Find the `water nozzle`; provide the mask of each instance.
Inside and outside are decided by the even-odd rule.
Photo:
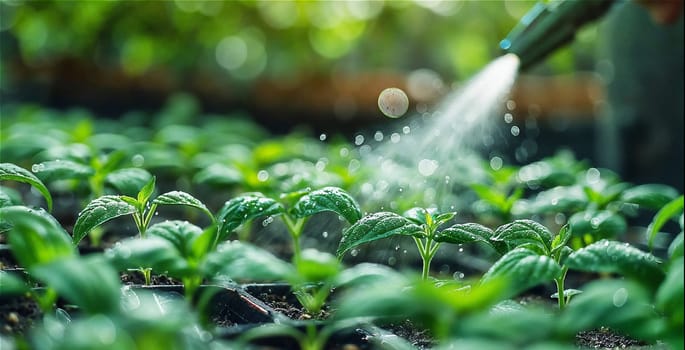
[[[614,0],[554,0],[547,2],[538,2],[520,21],[512,30],[507,37],[500,42],[500,47],[504,52],[516,54],[520,60],[520,69],[524,70],[538,62],[555,50],[572,41],[579,28],[588,23],[597,19],[606,13],[614,2]]]

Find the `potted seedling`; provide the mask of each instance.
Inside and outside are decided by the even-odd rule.
[[[438,249],[443,242],[458,244],[480,242],[490,246],[497,251],[502,248],[499,243],[490,239],[494,232],[483,225],[473,223],[457,224],[444,228],[441,227],[454,217],[456,213],[451,212],[439,214],[435,211],[421,208],[415,208],[405,212],[404,216],[389,212],[378,212],[366,216],[344,231],[337,252],[338,257],[342,258],[346,252],[362,244],[398,235],[403,236],[412,236],[422,260],[422,279],[428,279],[430,271],[430,264]]]

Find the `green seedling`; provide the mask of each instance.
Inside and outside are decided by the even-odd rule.
[[[157,207],[161,205],[180,205],[192,207],[199,209],[208,215],[213,221],[214,217],[204,204],[189,194],[181,191],[173,191],[162,194],[151,200],[155,185],[154,176],[138,193],[136,198],[124,195],[105,195],[92,201],[80,212],[73,231],[73,243],[77,245],[87,233],[106,222],[120,216],[132,215],[141,238],[146,237],[146,232],[154,215],[157,211]],[[150,283],[151,270],[147,268],[139,268],[146,280],[146,284]]]
[[[664,272],[659,259],[632,246],[615,241],[602,240],[575,251],[566,245],[571,236],[569,226],[563,226],[558,235],[552,235],[548,229],[535,221],[527,220],[518,220],[498,228],[491,240],[506,243],[509,250],[483,275],[482,282],[495,278],[507,278],[512,281],[511,293],[515,294],[536,285],[554,280],[557,290],[555,296],[558,300],[559,309],[563,309],[569,301],[578,291],[564,289],[566,275],[569,269],[587,272],[615,273],[632,278],[651,286],[658,285],[664,277]]]
[[[205,230],[185,221],[165,221],[153,225],[148,229],[146,237],[141,239],[134,238],[122,241],[106,252],[106,256],[115,267],[120,270],[134,269],[145,265],[151,270],[163,272],[172,277],[180,279],[184,286],[184,292],[188,300],[192,300],[197,290],[207,275],[204,271],[203,264],[212,251],[217,229],[213,226]]]
[[[443,229],[439,228],[455,216],[453,212],[438,214],[433,211],[421,208],[415,208],[405,212],[404,216],[389,212],[378,212],[366,216],[344,231],[337,252],[337,257],[342,258],[344,254],[358,245],[398,235],[403,236],[411,236],[414,240],[422,260],[422,276],[425,280],[429,277],[431,262],[441,244],[445,242],[455,244],[478,242],[484,243],[496,250],[501,249],[496,241],[491,240],[493,231],[482,225],[470,223],[462,224],[455,224]]]
[[[513,167],[502,167],[496,170],[492,169],[488,163],[486,171],[491,183],[472,183],[469,187],[476,193],[480,200],[474,203],[472,207],[477,214],[483,217],[487,215],[495,216],[499,220],[506,222],[510,220],[512,216],[512,209],[515,203],[523,196],[524,192],[523,186],[517,179],[517,169]]]
[[[336,213],[353,225],[361,216],[361,212],[357,203],[348,193],[338,187],[326,187],[321,189],[312,191],[301,191],[284,194],[280,197],[280,201],[267,197],[260,193],[247,193],[227,201],[216,216],[218,228],[217,242],[225,240],[231,232],[241,226],[249,223],[258,218],[265,217],[270,221],[275,216],[281,217],[293,241],[293,262],[298,259],[301,251],[300,242],[306,222],[314,215],[326,211],[331,211]],[[239,239],[246,240],[246,235],[241,235]]]

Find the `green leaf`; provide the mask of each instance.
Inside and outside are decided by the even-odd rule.
[[[155,185],[156,181],[155,177],[153,176],[140,190],[137,195],[137,200],[140,206],[141,205],[145,205],[149,200],[153,193],[155,189]]]
[[[664,281],[659,287],[656,294],[655,303],[656,307],[669,318],[675,329],[682,330],[684,318],[684,289],[683,285],[684,271],[684,261],[682,257],[673,261]]]
[[[132,214],[136,212],[136,208],[132,205],[123,200],[121,196],[106,195],[95,199],[88,204],[79,214],[73,230],[73,243],[77,245],[86,234],[96,227],[110,220],[123,215]]]
[[[30,289],[29,287],[23,279],[15,275],[3,270],[0,270],[0,297],[11,296],[16,296],[21,295],[29,291]]]
[[[548,283],[559,277],[562,271],[560,266],[551,258],[537,253],[525,248],[516,248],[503,256],[486,272],[482,278],[482,282],[486,282],[498,278],[503,278],[510,281],[510,292],[514,295],[539,284]]]
[[[34,187],[43,195],[46,200],[48,211],[52,211],[52,198],[46,186],[34,175],[30,172],[12,163],[0,163],[0,181],[5,180],[9,180],[27,183]]]
[[[239,184],[243,181],[243,175],[238,169],[222,164],[212,164],[195,174],[193,178],[193,182],[218,186],[223,186]]]
[[[25,268],[66,257],[73,256],[76,252],[69,235],[51,215],[41,208],[37,210],[22,206],[0,207],[0,218],[12,226],[7,234],[7,238],[13,254],[17,259],[20,265]]]
[[[32,165],[32,169],[38,178],[45,182],[49,182],[57,180],[76,179],[86,179],[92,175],[93,175],[94,171],[91,167],[69,160],[51,160]]]
[[[652,221],[649,225],[647,229],[647,235],[650,249],[656,236],[656,235],[666,223],[672,218],[677,217],[678,213],[682,215],[684,206],[684,198],[681,194],[681,196],[664,205],[657,213],[654,217]]]
[[[656,210],[661,208],[678,197],[678,191],[673,187],[661,184],[645,184],[630,188],[622,192],[620,199],[624,202],[637,204],[641,207]]]
[[[49,287],[55,289],[59,296],[78,306],[83,311],[91,314],[100,313],[113,313],[119,311],[120,292],[121,284],[119,276],[115,270],[100,256],[90,256],[85,258],[75,257],[68,259],[63,259],[33,267],[29,269],[30,275],[43,282]]]
[[[203,233],[201,228],[186,221],[174,220],[172,221],[168,220],[163,222],[155,224],[148,228],[146,234],[150,236],[154,236],[162,238],[170,242],[182,256],[187,257],[191,255],[191,242],[193,241]]]
[[[208,255],[203,265],[203,270],[206,276],[226,276],[233,279],[244,281],[281,281],[290,280],[296,273],[292,265],[278,258],[269,252],[250,244],[237,241],[223,242],[216,250]]]
[[[526,243],[532,243],[538,245],[546,252],[550,252],[551,250],[552,234],[546,227],[532,220],[517,220],[515,221],[498,227],[495,232],[494,240],[503,241],[512,249]]]
[[[438,211],[434,208],[427,208],[415,207],[403,212],[402,216],[410,220],[414,223],[418,225],[428,225],[428,221],[433,219],[433,217]]]
[[[421,227],[413,223],[408,219],[395,213],[387,212],[378,212],[364,217],[343,232],[342,238],[339,244],[336,255],[340,258],[349,250],[361,244],[381,239],[395,235],[420,236],[423,232]]]
[[[562,227],[559,232],[554,238],[552,242],[552,252],[555,252],[563,248],[571,237],[572,237],[572,231],[569,225],[567,224]]]
[[[108,174],[105,178],[105,182],[115,188],[119,194],[130,196],[135,196],[144,186],[150,182],[153,176],[145,169],[137,168],[126,168],[114,171]]]
[[[186,276],[191,271],[186,261],[176,249],[173,244],[165,239],[158,237],[150,237],[148,238],[135,238],[127,239],[117,243],[114,247],[106,251],[105,255],[112,265],[120,271],[123,271],[128,269],[149,268],[158,273],[167,273],[174,277],[181,278]]]
[[[617,214],[611,211],[606,210],[596,211],[591,210],[583,212],[579,212],[571,216],[568,221],[572,234],[577,237],[582,237],[589,234],[595,240],[599,240],[603,238],[614,238],[624,233],[627,229],[627,224],[623,216]]]
[[[294,263],[298,274],[299,283],[315,283],[330,280],[336,276],[341,271],[341,265],[334,255],[313,249],[305,249]]]
[[[353,224],[359,220],[362,215],[358,203],[348,193],[341,189],[336,187],[326,187],[319,190],[316,190],[304,195],[297,201],[292,209],[292,215],[297,218],[308,217],[323,211],[333,211],[346,219],[348,223]]]
[[[162,205],[181,205],[193,207],[197,208],[201,210],[205,213],[214,221],[214,217],[211,212],[202,202],[191,195],[185,192],[179,191],[171,191],[163,194],[155,198],[152,202],[153,204]]]
[[[285,211],[284,207],[279,203],[273,199],[264,196],[260,193],[250,193],[232,199],[226,202],[217,215],[216,219],[218,224],[218,233],[220,240],[224,239],[235,229],[242,224],[250,220],[260,217],[280,214]]]
[[[1,189],[0,190],[0,208],[13,205],[11,197],[7,194]]]
[[[673,240],[669,246],[668,251],[668,255],[671,260],[681,257],[683,257],[684,247],[684,235],[682,231],[681,233],[676,236]]]
[[[570,254],[562,263],[570,269],[592,272],[604,272],[617,273],[625,276],[630,277],[647,284],[657,285],[663,280],[664,274],[663,268],[660,260],[651,254],[642,251],[625,243],[607,240],[602,240],[580,249]]]
[[[660,332],[660,328],[654,329],[653,325],[657,316],[650,301],[649,293],[641,286],[630,281],[622,280],[598,280],[582,287],[583,293],[576,295],[559,316],[556,323],[559,333],[572,337],[580,331],[592,330],[602,327],[607,327],[632,337],[648,340]]]
[[[495,242],[490,240],[494,236],[494,232],[490,229],[482,225],[475,223],[465,223],[463,224],[456,224],[445,229],[437,233],[433,239],[437,242],[445,242],[455,244],[460,244],[476,242],[481,242],[486,244],[502,254],[504,253],[498,249]]]

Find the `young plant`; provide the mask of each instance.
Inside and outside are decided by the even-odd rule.
[[[288,193],[281,195],[280,201],[267,197],[260,193],[248,193],[227,201],[217,214],[217,223],[218,227],[217,242],[225,240],[231,232],[240,226],[250,222],[256,218],[277,216],[281,217],[293,241],[293,262],[300,258],[301,246],[300,242],[306,222],[315,214],[326,211],[331,211],[336,213],[353,225],[362,215],[358,204],[348,193],[338,187],[326,187],[321,189],[312,191],[301,191]],[[239,236],[243,241],[247,236]]]
[[[10,206],[0,208],[0,218],[9,225],[9,229],[6,233],[8,242],[13,255],[17,260],[20,266],[30,272],[45,265],[76,256],[76,252],[69,235],[54,218],[43,209],[33,209],[22,206]],[[56,291],[49,287],[42,290],[30,290],[31,296],[43,311],[53,310],[57,295]],[[6,289],[3,284],[3,291]]]
[[[579,291],[564,289],[566,275],[569,269],[587,272],[617,273],[652,286],[657,285],[663,279],[664,275],[660,260],[653,256],[629,245],[617,241],[601,240],[575,251],[566,245],[571,236],[570,228],[565,225],[555,237],[547,228],[532,220],[519,220],[500,226],[491,240],[505,243],[509,250],[482,276],[482,282],[497,278],[508,278],[511,282],[511,293],[516,294],[533,286],[553,280],[558,288],[555,296],[558,300],[559,309],[563,309],[569,301]]]
[[[162,194],[151,200],[155,185],[154,176],[138,193],[136,198],[124,195],[105,195],[92,201],[80,212],[73,230],[73,241],[75,245],[90,231],[108,221],[124,215],[132,215],[140,237],[144,238],[149,225],[154,215],[157,211],[157,207],[161,205],[182,205],[196,208],[201,210],[205,213],[214,221],[214,217],[204,204],[189,194],[181,191],[173,191]],[[145,278],[146,284],[150,284],[151,268],[139,267]]]
[[[473,223],[456,224],[443,229],[439,228],[453,218],[456,213],[451,212],[439,214],[434,211],[421,208],[412,208],[402,216],[391,212],[378,212],[366,216],[344,231],[336,253],[339,258],[343,257],[346,252],[359,245],[397,235],[406,236],[411,236],[414,240],[422,260],[422,279],[428,279],[430,271],[430,264],[442,242],[457,244],[477,242],[485,243],[496,250],[501,249],[496,241],[491,240],[493,231],[482,225]]]
[[[513,167],[502,167],[496,170],[492,169],[488,162],[486,170],[488,177],[492,183],[488,184],[482,183],[473,183],[468,186],[476,193],[480,200],[473,204],[473,209],[479,216],[484,217],[488,215],[494,216],[499,220],[506,222],[510,220],[512,216],[512,209],[515,203],[523,196],[524,190],[523,186],[517,179],[517,169]]]

